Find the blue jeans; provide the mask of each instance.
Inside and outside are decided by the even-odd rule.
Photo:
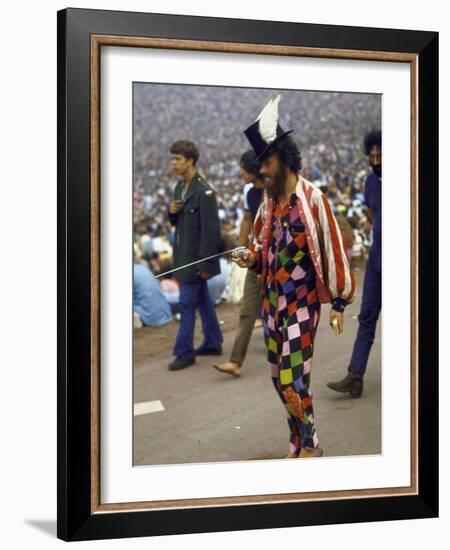
[[[381,272],[376,271],[371,265],[371,261],[368,261],[366,267],[360,313],[358,318],[359,322],[359,326],[350,363],[349,368],[364,376],[367,365],[369,354],[374,341],[377,322],[381,308]]]
[[[206,280],[200,279],[198,281],[192,282],[182,283],[180,290],[180,300],[179,304],[181,317],[180,324],[173,352],[174,356],[189,358],[195,356],[193,344],[195,325],[195,318],[196,310],[198,309],[201,317],[202,327],[204,337],[201,345],[210,348],[217,348],[222,344],[223,338],[213,303],[209,294]]]

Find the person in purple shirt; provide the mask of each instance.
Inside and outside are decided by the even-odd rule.
[[[347,374],[343,379],[337,382],[328,382],[327,386],[332,390],[343,393],[348,393],[354,397],[360,397],[363,389],[363,378],[366,370],[369,354],[374,341],[377,322],[381,309],[382,235],[381,219],[382,215],[382,186],[381,182],[382,172],[382,139],[380,130],[372,130],[365,135],[364,146],[372,169],[365,179],[365,203],[368,208],[368,215],[372,225],[373,240],[366,267],[360,313],[358,319],[359,325],[351,359],[347,369]]]
[[[261,284],[258,279],[258,274],[254,271],[248,270],[245,281],[244,290],[239,313],[239,321],[229,361],[220,364],[216,363],[212,365],[217,371],[237,377],[241,375],[241,367],[245,359],[253,330],[261,308]],[[248,150],[240,157],[240,174],[245,183],[253,185],[244,194],[244,215],[241,225],[238,246],[247,246],[253,225],[263,194],[264,185],[259,173],[259,164],[255,163],[256,153],[252,150]]]

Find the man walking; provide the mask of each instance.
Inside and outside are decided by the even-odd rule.
[[[324,452],[319,446],[313,411],[313,396],[310,387],[314,340],[320,316],[321,303],[332,303],[330,322],[340,334],[343,329],[343,313],[345,306],[353,300],[355,289],[354,278],[348,263],[339,229],[326,196],[298,173],[301,168],[301,156],[296,144],[289,135],[292,131],[285,132],[278,123],[278,98],[268,103],[257,120],[244,131],[261,164],[261,172],[269,195],[259,209],[254,226],[254,240],[252,246],[241,257],[236,255],[233,259],[239,266],[257,269],[261,273],[263,284],[262,314],[266,349],[273,384],[287,412],[290,437],[288,458],[305,458],[321,456]]]
[[[234,342],[229,361],[221,364],[213,364],[214,368],[220,372],[239,377],[241,372],[241,367],[244,361],[256,320],[260,314],[261,304],[261,284],[258,280],[257,272],[248,269],[246,276],[242,300],[239,313],[239,321]],[[258,163],[255,164],[255,154],[252,149],[244,153],[240,160],[240,174],[245,183],[251,185],[244,194],[244,215],[241,225],[238,246],[247,246],[252,229],[254,220],[262,198],[264,184],[260,177]]]
[[[175,188],[174,199],[169,208],[169,219],[175,227],[175,240],[173,249],[174,269],[215,254],[219,251],[220,241],[220,226],[215,193],[197,171],[196,166],[199,154],[195,144],[186,140],[181,140],[174,143],[170,149],[172,167],[175,173],[181,177]],[[177,279],[181,282],[180,295],[180,324],[173,352],[176,358],[169,366],[169,370],[179,370],[194,364],[196,355],[218,355],[222,353],[222,345],[223,339],[216,313],[208,291],[207,279],[220,273],[219,259],[215,257],[177,271]],[[193,345],[195,322],[195,315],[198,308],[201,318],[203,334],[203,341],[199,348],[194,350]]]
[[[372,170],[367,176],[365,182],[365,203],[369,207],[368,214],[369,219],[372,224],[373,240],[366,266],[360,313],[358,317],[359,326],[346,376],[338,382],[330,382],[326,385],[332,390],[343,393],[348,393],[353,397],[357,398],[361,396],[363,388],[363,378],[366,370],[369,354],[374,341],[377,322],[381,308],[381,215],[382,211],[381,190],[382,163],[381,154],[381,133],[378,129],[365,134],[364,145]]]

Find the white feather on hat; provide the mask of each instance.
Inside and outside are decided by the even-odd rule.
[[[271,143],[277,136],[276,132],[278,123],[278,105],[281,98],[281,93],[274,100],[270,100],[261,112],[256,121],[260,121],[258,126],[260,135],[267,144]]]

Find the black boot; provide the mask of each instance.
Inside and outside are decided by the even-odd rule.
[[[363,376],[355,371],[349,369],[347,375],[341,380],[337,382],[328,382],[327,385],[332,390],[343,393],[350,393],[353,397],[357,398],[361,396],[363,388]]]
[[[179,356],[181,357],[176,357],[168,366],[169,370],[178,370],[183,369],[190,366],[191,365],[195,364],[195,357],[183,357]]]

